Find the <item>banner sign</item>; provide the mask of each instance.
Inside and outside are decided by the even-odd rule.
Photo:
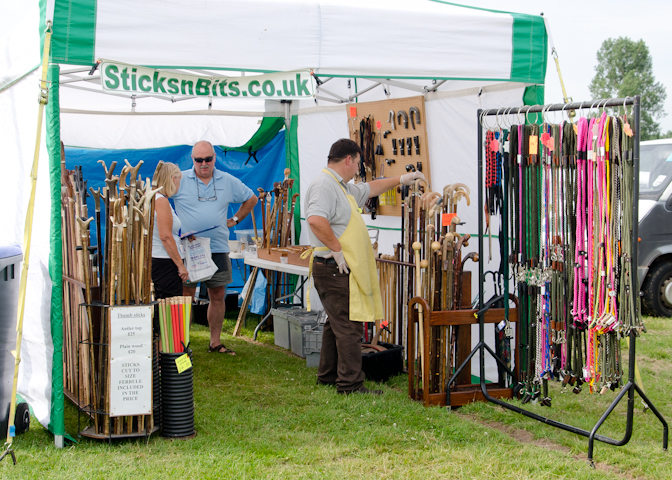
[[[238,77],[203,76],[187,74],[144,67],[103,60],[101,67],[101,82],[104,90],[109,91],[151,95],[225,97],[263,99],[305,99],[313,97],[315,93],[314,78],[308,70],[244,76]]]

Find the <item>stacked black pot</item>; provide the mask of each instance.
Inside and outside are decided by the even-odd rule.
[[[171,353],[160,352],[161,382],[161,419],[162,435],[169,437],[187,437],[195,434],[194,423],[193,369],[193,366],[179,373],[176,364],[175,360],[186,353],[192,358],[192,350],[187,352]]]

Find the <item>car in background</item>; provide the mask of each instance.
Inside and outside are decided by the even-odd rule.
[[[647,315],[672,317],[672,139],[641,141],[640,148],[639,198],[639,213],[638,274],[642,296],[642,311]]]

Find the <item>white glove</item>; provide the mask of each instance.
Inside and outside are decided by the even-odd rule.
[[[425,177],[423,173],[419,171],[413,171],[415,172],[410,172],[401,176],[400,179],[400,183],[403,185],[412,185],[417,179],[421,179],[425,180]]]
[[[338,266],[339,272],[342,274],[348,274],[349,272],[348,266],[343,254],[342,250],[335,252],[333,251],[324,258],[334,258]]]

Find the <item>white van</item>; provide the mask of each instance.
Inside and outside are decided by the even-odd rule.
[[[672,317],[672,139],[640,142],[639,215],[638,274],[642,295],[642,312],[649,315]]]

